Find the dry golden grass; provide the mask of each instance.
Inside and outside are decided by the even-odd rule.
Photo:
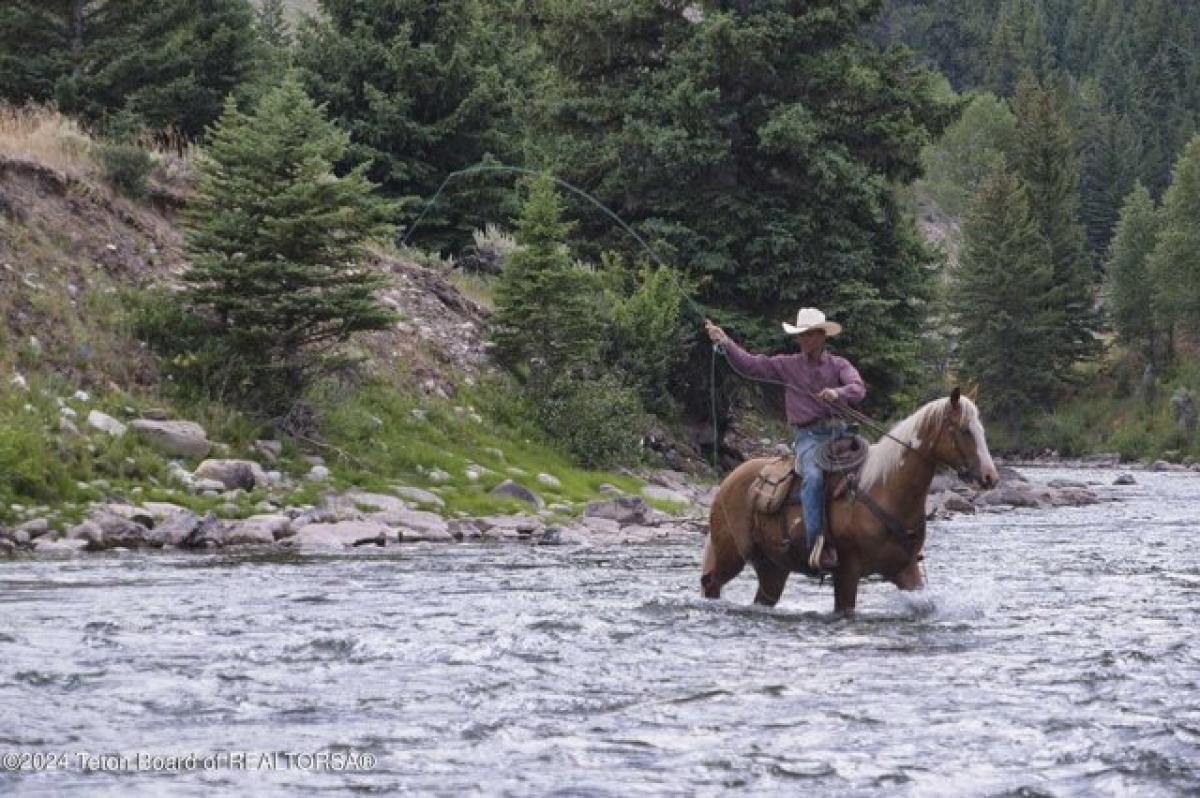
[[[0,156],[35,161],[81,179],[93,174],[96,169],[91,153],[94,143],[91,137],[83,131],[77,123],[48,107],[32,105],[16,107],[0,103]]]

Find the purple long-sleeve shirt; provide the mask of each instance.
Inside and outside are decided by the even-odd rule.
[[[794,426],[803,426],[830,416],[830,405],[815,397],[824,388],[833,388],[843,401],[853,404],[861,402],[867,391],[858,371],[847,359],[823,351],[815,365],[802,353],[769,356],[749,353],[729,339],[725,345],[725,353],[736,373],[748,378],[777,381],[784,384],[787,421]]]

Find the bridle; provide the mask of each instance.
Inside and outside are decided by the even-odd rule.
[[[978,485],[983,485],[982,475],[977,468],[970,464],[970,459],[963,445],[963,436],[972,436],[969,430],[964,430],[960,424],[945,424],[939,433],[939,437],[947,432],[947,428],[952,426],[952,438],[959,460],[958,464],[939,461],[931,456],[921,453],[936,464],[948,466],[954,470],[961,481],[965,482],[973,482]]]
[[[841,401],[832,403],[840,415],[872,430],[882,437],[886,437],[906,448],[931,463],[934,467],[945,466],[953,469],[961,481],[984,485],[980,471],[972,465],[963,443],[964,437],[973,437],[970,431],[962,427],[960,423],[951,423],[943,422],[934,441],[934,445],[945,433],[950,432],[958,458],[958,463],[947,462],[939,459],[906,441],[892,435],[889,430],[870,417]]]

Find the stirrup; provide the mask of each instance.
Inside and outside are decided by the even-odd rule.
[[[825,537],[823,534],[817,536],[811,549],[808,561],[809,568],[815,571],[820,571],[820,561],[825,542]]]

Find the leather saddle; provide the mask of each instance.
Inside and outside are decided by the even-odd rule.
[[[752,504],[758,512],[768,515],[779,515],[782,541],[785,551],[790,548],[792,539],[791,530],[798,526],[802,528],[802,513],[801,480],[795,472],[793,456],[781,456],[766,465],[751,486]],[[852,468],[825,469],[824,491],[827,517],[829,506],[832,502],[846,495],[865,461],[865,457],[855,456],[866,443],[856,435],[846,435],[831,440],[826,446],[831,448],[829,460],[835,462],[858,462]],[[832,543],[832,536],[826,542]]]
[[[801,481],[795,471],[794,456],[779,456],[763,467],[751,486],[752,500],[755,510],[768,514],[776,513],[786,504],[801,504],[800,492]],[[850,486],[850,481],[856,478],[865,459],[853,457],[865,443],[856,436],[844,436],[835,439],[826,444],[831,450],[829,460],[845,462],[859,461],[853,468],[826,469],[825,490],[826,502],[845,496]]]

